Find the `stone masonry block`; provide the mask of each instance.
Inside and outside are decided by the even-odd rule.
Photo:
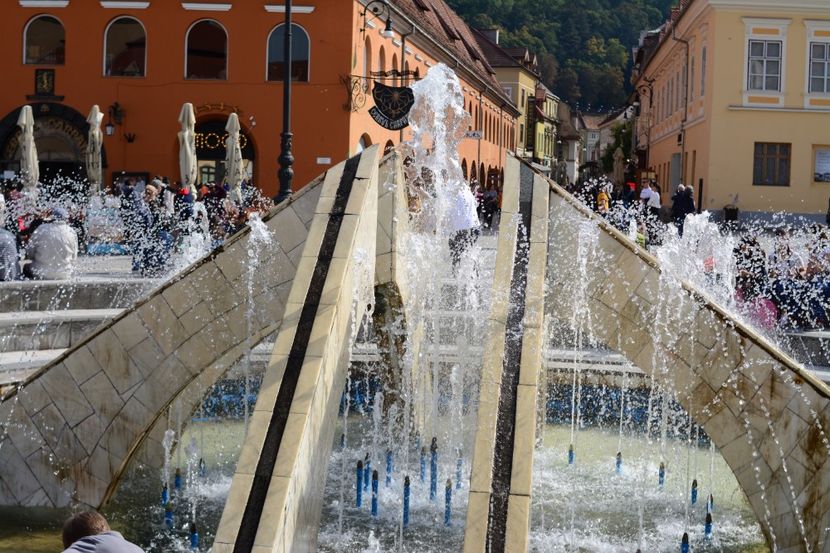
[[[64,419],[70,426],[74,426],[93,413],[93,408],[86,399],[65,366],[61,363],[52,367],[39,379],[44,388],[60,411]]]
[[[83,345],[74,350],[71,355],[66,356],[63,360],[63,363],[72,376],[76,383],[80,385],[103,369],[98,363],[87,346]]]

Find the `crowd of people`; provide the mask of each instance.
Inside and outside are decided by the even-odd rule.
[[[113,185],[104,195],[94,197],[82,204],[61,203],[61,197],[38,197],[18,183],[10,183],[0,192],[0,281],[16,280],[21,278],[58,280],[71,278],[79,252],[98,252],[97,246],[108,246],[107,252],[123,251],[132,256],[132,269],[145,277],[160,277],[177,266],[191,262],[222,242],[246,223],[250,215],[268,213],[273,203],[250,183],[243,183],[239,191],[232,191],[223,183],[208,183],[196,188],[158,176],[148,182],[129,178]],[[93,237],[88,231],[92,221],[103,211],[110,211],[112,216],[104,218],[107,229],[98,229]],[[95,243],[96,238],[106,243]]]
[[[723,232],[734,233],[737,242],[732,255],[735,264],[735,304],[760,327],[768,330],[779,328],[784,330],[830,328],[830,233],[827,226],[817,224],[799,228],[779,228],[772,234],[761,228],[739,232],[734,226],[724,225]],[[682,237],[687,216],[697,212],[693,188],[680,184],[671,198],[671,208],[664,209],[660,187],[655,181],[645,181],[638,192],[636,183],[630,182],[615,189],[610,180],[603,177],[584,181],[570,190],[580,200],[623,232],[636,237],[641,246],[662,244],[671,224],[677,229],[677,234]],[[707,263],[708,271],[720,275],[723,268],[714,267],[710,258]],[[830,226],[830,209],[826,220]]]

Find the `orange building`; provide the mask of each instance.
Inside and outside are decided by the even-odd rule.
[[[4,83],[0,90],[0,172],[17,170],[17,116],[23,104],[33,105],[42,180],[58,174],[84,176],[83,163],[87,132],[86,115],[94,103],[102,108],[108,130],[104,139],[105,182],[124,174],[178,176],[178,114],[184,101],[193,103],[197,117],[197,147],[202,180],[221,178],[225,121],[231,112],[238,113],[242,127],[243,154],[253,181],[268,194],[275,195],[282,123],[282,49],[284,5],[257,0],[182,2],[175,0],[5,0],[0,45]],[[409,69],[413,77],[380,79],[390,85],[424,75],[431,66],[443,62],[453,68],[462,80],[466,105],[473,118],[470,137],[462,142],[461,153],[468,178],[497,180],[515,129],[517,110],[504,95],[468,28],[442,0],[393,0],[373,3],[382,13],[365,15],[365,1],[313,0],[294,7],[292,129],[294,133],[295,189],[333,164],[371,144],[396,145],[409,134],[380,127],[370,116],[372,72]],[[391,18],[392,33],[382,33]]]

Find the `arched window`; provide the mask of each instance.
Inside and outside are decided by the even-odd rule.
[[[360,137],[357,146],[355,154],[360,153],[372,145],[372,141],[368,134],[364,134]]]
[[[403,69],[404,75],[401,82],[402,82],[403,86],[406,86],[409,76],[408,74],[410,69],[409,68],[409,62],[408,60],[404,62],[404,66]]]
[[[372,48],[370,38],[367,36],[365,41],[363,55],[363,78],[371,78],[372,66]]]
[[[474,161],[471,165],[471,169],[470,180],[471,183],[477,181],[477,166],[475,162]]]
[[[398,61],[397,54],[393,54],[392,61],[392,69],[395,73],[398,69]],[[393,86],[397,86],[398,84],[398,77],[393,77]]]
[[[308,33],[299,25],[292,23],[291,42],[292,57],[291,70],[292,81],[305,82],[310,81],[310,39]],[[267,67],[267,81],[282,81],[284,77],[284,24],[280,24],[274,28],[268,38]]]
[[[461,167],[464,180],[467,180],[468,167],[466,158],[465,160],[464,158],[462,161]]]
[[[383,154],[385,155],[392,151],[394,148],[394,144],[392,140],[387,140],[386,145],[385,143]]]
[[[140,77],[145,76],[146,57],[146,33],[144,27],[138,20],[131,17],[119,17],[111,22],[105,32],[105,45],[104,76],[115,76]]]
[[[378,65],[378,70],[381,74],[386,72],[386,64],[385,57],[386,55],[384,46],[381,46],[379,50]],[[383,81],[385,79],[381,76],[379,80]]]
[[[192,25],[186,36],[186,54],[185,77],[189,79],[210,79],[223,80],[227,79],[227,34],[224,28],[217,22],[213,20],[203,20]]]
[[[62,24],[57,18],[47,15],[43,15],[33,18],[26,26],[24,32],[24,63],[28,64],[49,65],[63,65],[65,60],[65,30]]]

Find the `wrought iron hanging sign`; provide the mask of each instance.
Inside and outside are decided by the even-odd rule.
[[[372,93],[375,104],[369,111],[373,119],[384,128],[391,130],[399,130],[409,126],[408,115],[414,103],[414,95],[411,89],[407,87],[393,87],[375,81]]]

